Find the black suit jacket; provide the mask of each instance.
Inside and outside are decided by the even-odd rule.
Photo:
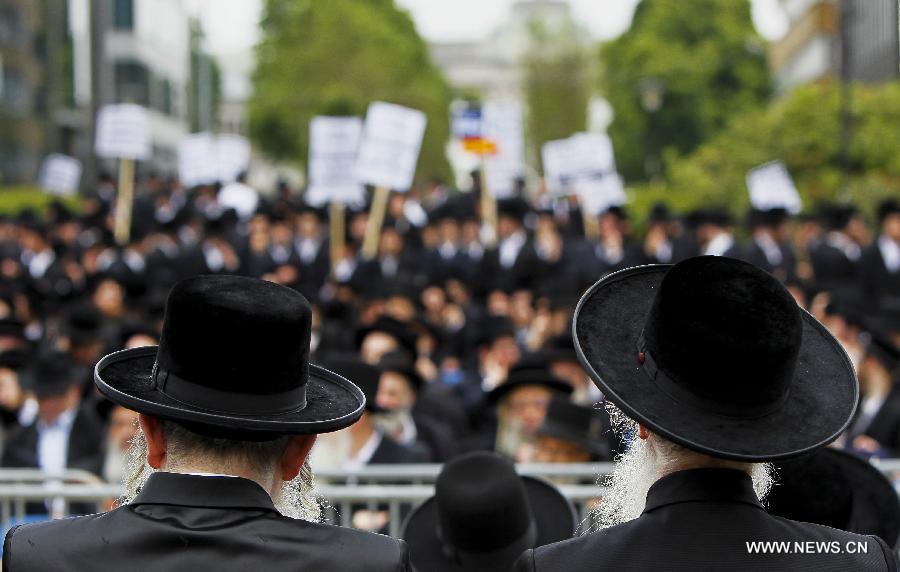
[[[883,310],[895,310],[900,309],[900,272],[890,272],[885,265],[877,240],[862,250],[859,264],[861,275],[861,287],[863,299],[869,311],[876,315]]]
[[[82,469],[97,475],[102,474],[103,454],[103,444],[105,440],[105,433],[102,423],[97,416],[89,407],[82,404],[73,422],[68,444],[66,467],[70,469]],[[37,421],[26,427],[17,427],[8,437],[0,464],[4,467],[29,468],[38,468],[38,440]]]
[[[757,500],[749,476],[740,471],[728,469],[693,469],[674,473],[659,480],[650,488],[644,513],[635,520],[588,535],[526,551],[515,565],[514,572],[593,572],[599,570],[679,570],[694,572],[700,570],[754,571],[767,570],[847,571],[896,570],[897,562],[887,545],[878,537],[853,534],[819,525],[796,522],[768,514]],[[805,548],[810,541],[831,550],[844,553],[766,554],[751,554],[747,542],[774,541],[789,542],[788,550],[796,551],[795,541]],[[860,547],[868,553],[847,553]]]
[[[199,572],[209,570],[259,571],[268,570],[365,572],[410,571],[407,547],[403,541],[351,529],[291,519],[278,514],[267,493],[256,483],[242,478],[185,475],[160,472],[152,475],[136,499],[130,504],[106,513],[15,527],[6,536],[3,555],[3,571],[39,571],[146,570]]]

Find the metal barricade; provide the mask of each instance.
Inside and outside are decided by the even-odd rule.
[[[386,531],[393,536],[399,535],[405,515],[421,502],[433,495],[435,480],[442,466],[435,464],[417,465],[383,465],[369,466],[357,471],[316,471],[316,494],[323,503],[323,516],[327,522],[351,527],[354,512],[361,509],[384,514],[386,518]],[[99,483],[97,478],[82,471],[48,474],[28,469],[0,469],[0,521],[5,529],[12,522],[21,522],[26,516],[27,503],[62,499],[63,513],[68,514],[71,503],[98,503],[121,495],[121,486]],[[590,515],[593,504],[605,492],[599,484],[600,477],[610,473],[614,465],[610,463],[590,463],[586,464],[529,464],[516,467],[520,474],[544,478],[556,483],[562,492],[575,505],[581,520],[579,531],[590,531],[595,523]],[[887,474],[900,472],[900,459],[875,459],[872,464]]]

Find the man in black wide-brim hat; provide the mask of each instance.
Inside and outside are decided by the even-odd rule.
[[[104,357],[95,368],[95,385],[110,400],[140,413],[140,430],[127,480],[126,504],[108,513],[12,528],[6,536],[3,554],[3,570],[190,570],[246,570],[393,571],[410,569],[405,543],[383,536],[320,524],[306,459],[318,433],[338,430],[355,422],[362,415],[365,399],[357,385],[308,361],[312,309],[304,297],[291,289],[255,279],[226,276],[201,276],[178,283],[170,293],[159,345],[120,351]]]
[[[821,324],[801,309],[777,279],[750,264],[723,257],[692,257],[673,266],[639,266],[607,276],[586,291],[575,312],[573,332],[580,359],[595,383],[618,409],[613,416],[626,433],[633,435],[629,450],[618,460],[597,513],[601,531],[525,552],[515,566],[516,572],[584,572],[598,570],[896,570],[897,560],[884,540],[769,515],[761,502],[772,481],[767,463],[797,456],[832,442],[850,423],[858,397],[858,385],[848,356]]]

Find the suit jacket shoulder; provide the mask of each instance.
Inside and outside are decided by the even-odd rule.
[[[9,530],[4,543],[3,570],[52,571],[148,570],[197,572],[204,570],[250,570],[339,572],[408,572],[410,568],[406,543],[389,537],[351,529],[287,518],[275,511],[271,503],[259,500],[267,494],[260,488],[255,489],[233,477],[168,476],[165,490],[154,474],[138,498],[130,504],[105,513],[20,526]],[[195,479],[217,479],[213,487]]]

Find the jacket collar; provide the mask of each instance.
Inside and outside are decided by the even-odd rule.
[[[266,510],[278,512],[269,495],[262,487],[253,481],[239,477],[219,476],[207,476],[180,474],[160,471],[152,474],[133,501],[129,505],[155,504],[176,505],[211,508],[246,509]]]
[[[679,471],[668,475],[660,479],[649,488],[644,513],[664,506],[678,503],[711,501],[720,502],[737,502],[749,504],[764,510],[754,491],[750,476],[742,471],[733,469],[704,468]]]

